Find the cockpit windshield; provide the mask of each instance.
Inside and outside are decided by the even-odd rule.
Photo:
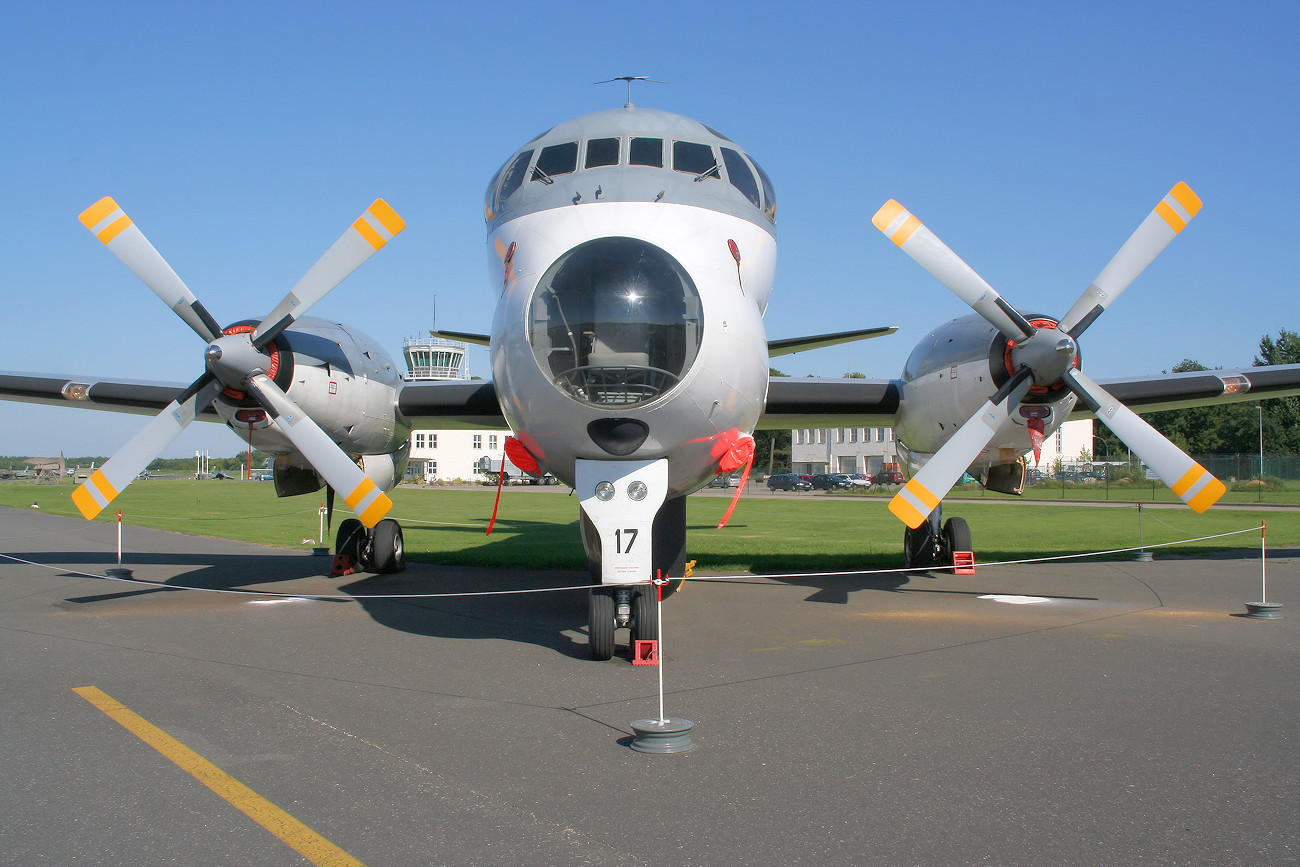
[[[702,335],[701,306],[696,287],[684,268],[667,252],[647,242],[629,238],[601,238],[580,245],[555,262],[539,282],[531,303],[529,337],[537,363],[557,388],[579,402],[597,406],[630,407],[651,402],[675,387],[696,359]]]

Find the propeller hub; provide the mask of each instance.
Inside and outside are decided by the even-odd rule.
[[[253,347],[251,340],[251,332],[241,332],[222,336],[210,343],[204,353],[206,367],[223,385],[233,388],[240,388],[247,378],[255,374],[267,372],[271,362],[270,358]]]
[[[1033,336],[1017,343],[1011,350],[1011,360],[1016,369],[1027,366],[1032,372],[1036,386],[1049,386],[1061,381],[1065,373],[1076,365],[1078,354],[1078,344],[1072,337],[1054,329],[1037,328]]]

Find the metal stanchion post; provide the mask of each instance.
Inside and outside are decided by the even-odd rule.
[[[106,576],[115,578],[128,579],[132,578],[132,570],[128,569],[123,566],[123,514],[121,510],[117,510],[117,563],[116,567],[110,568],[105,571]]]
[[[1137,503],[1139,527],[1139,543],[1140,549],[1135,555],[1133,559],[1137,562],[1153,562],[1153,554],[1145,549],[1143,526],[1143,507],[1141,503]]]

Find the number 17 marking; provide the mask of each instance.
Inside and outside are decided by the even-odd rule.
[[[616,553],[621,554],[630,554],[639,532],[638,528],[629,528],[616,530]],[[624,533],[627,536],[626,547],[623,546]]]

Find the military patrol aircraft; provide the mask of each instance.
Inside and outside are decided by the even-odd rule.
[[[156,414],[143,430],[73,494],[82,513],[93,518],[194,418],[224,422],[254,446],[277,455],[274,481],[279,496],[337,490],[357,516],[340,525],[338,549],[381,573],[404,567],[402,535],[385,493],[402,478],[411,428],[509,427],[514,464],[553,474],[578,492],[582,540],[598,587],[589,594],[592,657],[611,658],[616,627],[630,627],[633,639],[658,636],[652,577],[684,574],[687,496],[719,473],[749,468],[755,428],[894,426],[911,478],[889,506],[904,523],[908,565],[943,565],[972,542],[962,519],[941,520],[941,500],[964,471],[995,491],[1022,492],[1026,453],[1073,415],[1097,414],[1195,510],[1209,508],[1225,488],[1133,412],[1300,393],[1300,365],[1093,382],[1080,369],[1079,338],[1197,212],[1201,203],[1183,183],[1173,188],[1062,319],[1010,306],[899,203],[888,202],[873,223],[976,311],[937,327],[916,346],[897,380],[768,378],[769,357],[892,333],[892,326],[769,341],[763,319],[775,276],[777,201],[772,182],[745,148],[696,120],[631,104],[562,122],[513,152],[488,185],[485,206],[489,284],[496,307],[490,334],[441,333],[490,347],[493,382],[403,382],[390,357],[355,327],[305,316],[310,307],[401,231],[405,222],[382,200],[376,200],[268,315],[221,327],[113,199],[103,199],[81,214],[82,222],[203,340],[202,372],[187,386],[21,373],[0,373],[1,398]]]

